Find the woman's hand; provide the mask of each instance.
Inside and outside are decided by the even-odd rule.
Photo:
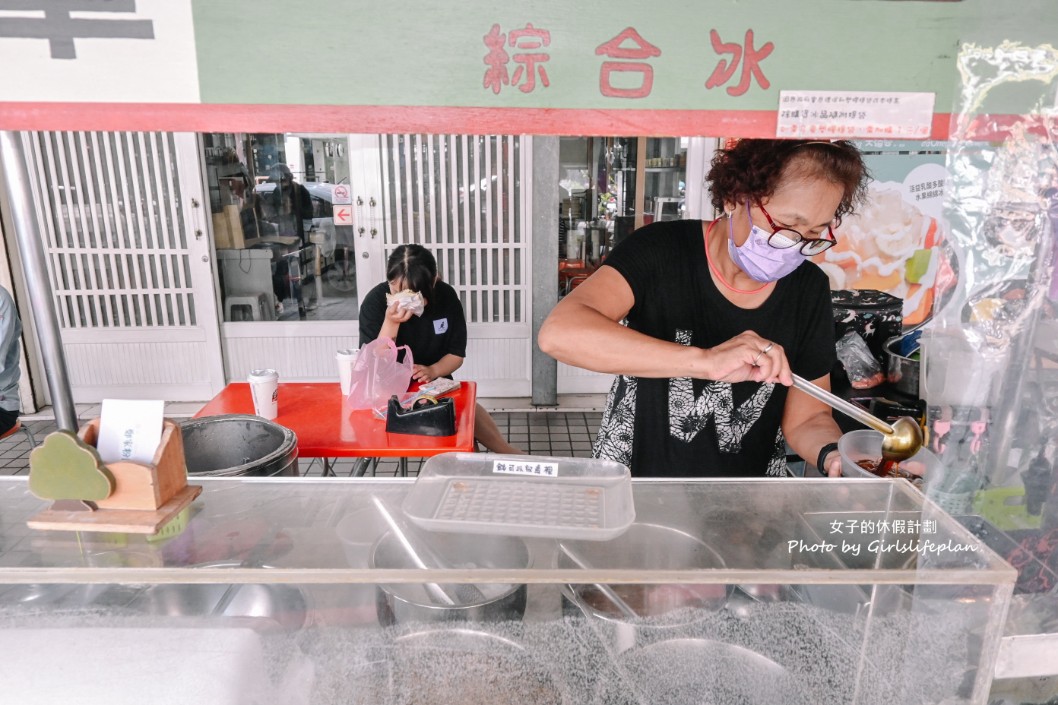
[[[420,383],[425,384],[434,380],[439,376],[433,366],[429,366],[414,364],[413,367],[413,379]]]
[[[746,381],[780,383],[788,386],[792,385],[791,369],[782,346],[766,339],[751,331],[746,331],[706,351],[708,357],[709,379],[731,383]]]
[[[413,314],[411,310],[400,308],[396,302],[387,308],[386,313],[386,321],[389,323],[399,325],[410,319]]]
[[[458,369],[460,368],[463,363],[464,358],[449,353],[433,364],[429,365],[414,364],[412,378],[416,381],[423,384],[430,382],[438,378],[449,376]]]
[[[404,309],[400,309],[395,302],[386,309],[385,317],[379,332],[379,337],[388,337],[396,341],[400,325],[408,320],[412,315],[411,311]]]

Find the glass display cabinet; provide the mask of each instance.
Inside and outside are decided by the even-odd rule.
[[[4,699],[23,704],[59,702],[75,694],[93,702],[212,703],[654,703],[985,703],[1016,572],[958,523],[899,480],[718,480],[633,482],[634,522],[611,539],[590,541],[572,532],[560,538],[438,531],[418,524],[403,503],[415,485],[408,479],[201,479],[204,490],[187,514],[155,536],[31,530],[25,522],[45,504],[29,494],[25,478],[0,478],[0,646],[5,652]]]
[[[614,138],[606,143],[605,159],[609,166],[608,180],[613,197],[613,217],[633,218],[633,228],[655,221],[686,218],[686,191],[688,139],[675,137],[642,137],[637,138]],[[601,163],[597,168],[595,181],[599,182],[598,173]]]

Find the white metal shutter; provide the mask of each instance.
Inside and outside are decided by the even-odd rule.
[[[207,244],[194,236],[202,229],[184,196],[179,167],[201,201],[200,179],[196,160],[178,158],[181,151],[194,150],[194,135],[136,132],[36,132],[23,135],[56,310],[58,314],[75,402],[95,401],[106,396],[151,397],[172,400],[208,400],[223,381],[219,366],[219,345]]]

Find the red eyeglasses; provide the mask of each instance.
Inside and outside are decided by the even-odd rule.
[[[801,254],[805,256],[815,256],[825,251],[836,244],[836,238],[831,224],[827,226],[825,238],[810,238],[791,228],[777,225],[759,201],[756,205],[764,215],[773,231],[768,240],[769,245],[777,249],[787,249],[799,245]]]

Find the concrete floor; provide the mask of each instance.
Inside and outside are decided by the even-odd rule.
[[[599,399],[588,396],[561,400],[558,409],[526,410],[523,401],[506,399],[482,400],[482,404],[490,410],[494,419],[511,444],[533,455],[569,457],[588,457],[603,414],[593,406]],[[20,432],[0,441],[0,475],[24,475],[28,473],[30,442],[26,434]],[[47,434],[58,429],[52,416],[47,411],[24,416],[22,422],[31,432],[38,445]],[[172,403],[166,405],[166,416],[178,421],[189,418],[200,408],[202,404]],[[300,473],[305,476],[323,476],[323,459],[300,458]],[[351,473],[355,459],[338,459],[331,466],[340,478]],[[377,474],[393,476],[398,472],[397,460],[383,460],[378,465]],[[94,418],[99,412],[99,405],[78,405],[78,417],[83,420]],[[423,459],[410,459],[408,466],[409,475],[417,475]]]

